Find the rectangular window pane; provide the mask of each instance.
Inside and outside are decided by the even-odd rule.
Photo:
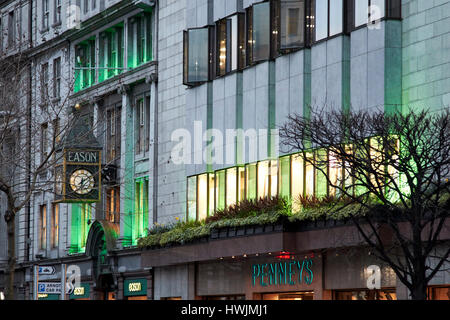
[[[370,4],[370,21],[373,22],[377,21],[384,17],[385,15],[385,0],[371,0]]]
[[[330,1],[330,32],[329,36],[331,36],[342,33],[343,31],[343,0],[334,0]]]
[[[334,153],[330,151],[329,156],[329,173],[330,183],[333,185],[337,186],[341,186],[342,178],[342,165],[339,161],[337,157]],[[339,194],[337,188],[330,185],[329,192],[330,196],[338,196]]]
[[[243,167],[239,167],[238,170],[238,201],[243,201],[245,198],[245,168]]]
[[[291,157],[287,155],[287,157],[280,158],[279,164],[280,168],[279,181],[279,195],[282,197],[286,198],[290,198],[290,172],[291,160],[290,162]]]
[[[270,2],[265,2],[253,6],[253,62],[265,60],[269,59],[270,53]]]
[[[253,200],[256,199],[256,175],[257,171],[256,168],[256,164],[250,164],[246,166],[246,185],[247,191],[246,189],[247,195],[247,199]]]
[[[300,204],[298,200],[303,195],[304,183],[304,161],[302,155],[298,154],[292,156],[291,173],[292,188],[293,210],[296,211],[300,209]]]
[[[305,0],[281,0],[281,8],[280,43],[281,49],[301,47],[304,43],[305,5]]]
[[[269,193],[269,161],[258,162],[258,198],[261,198],[268,197]]]
[[[209,198],[208,204],[209,208],[208,211],[208,215],[211,216],[214,214],[215,206],[214,198],[215,196],[215,175],[212,173],[207,175],[209,180],[208,183],[209,192],[208,196]]]
[[[208,181],[208,177],[207,173],[202,175],[198,176],[198,220],[203,220],[207,217],[208,191],[208,184],[207,186]]]
[[[327,153],[325,150],[321,150],[316,152],[316,156],[315,160],[318,165],[319,165],[320,170],[316,168],[316,196],[319,198],[327,196],[327,188],[328,184],[326,176],[327,168],[327,164],[328,160]]]
[[[309,161],[305,161],[305,196],[311,197],[314,196],[314,168],[313,166],[310,162],[313,158],[314,157],[313,153],[307,153],[306,156]]]
[[[270,163],[270,173],[269,171],[270,177],[270,194],[272,197],[276,197],[278,193],[278,161],[274,160],[273,159]]]
[[[220,77],[226,73],[227,61],[227,20],[223,20],[217,23],[217,38],[218,50],[217,59],[218,57],[217,66],[217,73]]]
[[[226,186],[227,184],[226,199],[226,206],[234,205],[236,203],[237,193],[237,168],[229,168],[231,169],[227,169],[227,178],[226,176],[227,181]]]
[[[229,46],[231,50],[229,56],[231,60],[229,63],[231,67],[231,71],[238,69],[238,38],[238,16],[233,16],[228,20],[230,21],[231,31],[230,37],[231,42]]]
[[[225,207],[225,192],[226,194],[225,186],[226,182],[225,181],[225,170],[220,171],[216,172],[216,200],[215,198],[216,206],[216,210],[223,210]]]
[[[209,31],[207,27],[202,29],[193,29],[188,31],[188,60],[187,81],[190,83],[208,81],[209,52],[208,43],[208,39]]]
[[[195,177],[189,177],[188,180],[187,192],[188,196],[188,204],[187,208],[188,212],[188,217],[187,217],[189,221],[195,221],[197,218],[197,177],[193,176]]]
[[[328,0],[316,0],[315,13],[315,40],[318,41],[327,38],[328,34]]]
[[[355,0],[355,27],[358,27],[362,25],[366,25],[368,22],[368,0]]]

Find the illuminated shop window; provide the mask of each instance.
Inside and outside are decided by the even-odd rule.
[[[318,168],[315,169],[315,177],[316,181],[315,185],[316,189],[315,192],[315,196],[319,198],[327,196],[327,188],[328,184],[326,174],[327,174],[328,158],[326,150],[320,150],[315,152],[315,158],[316,164]]]
[[[269,173],[270,185],[270,196],[275,197],[278,195],[278,161],[274,160],[271,160],[270,163]]]
[[[187,217],[189,221],[195,221],[197,218],[197,178],[198,177],[194,176],[193,177],[189,177],[187,183],[187,213],[188,217]]]
[[[215,174],[213,173],[209,173],[208,176],[208,216],[209,216],[213,215],[215,208]],[[205,197],[207,196],[205,195],[204,195]]]
[[[245,190],[246,184],[245,178],[246,180],[245,171],[245,167],[238,167],[238,201],[241,201],[245,199]]]
[[[227,169],[226,174],[226,205],[228,208],[228,206],[236,204],[237,198],[237,168],[229,168],[231,169]]]
[[[197,219],[200,220],[204,220],[208,215],[208,174],[203,174],[198,176],[198,185],[197,190],[198,194],[198,198],[197,204],[198,208],[198,215]]]
[[[331,184],[329,188],[329,195],[332,196],[339,196],[339,193],[337,188],[332,186],[332,185],[337,186],[341,186],[342,182],[343,174],[343,167],[337,156],[331,151],[329,153],[329,176]]]
[[[291,179],[292,190],[292,194],[294,209],[300,209],[297,205],[297,201],[299,197],[304,195],[304,160],[302,154],[297,154],[292,156]]]
[[[291,196],[291,156],[286,156],[288,157],[284,157],[280,158],[279,163],[280,168],[279,169],[279,194],[281,197],[290,198]]]
[[[257,189],[256,183],[257,181],[257,165],[255,164],[249,164],[247,165],[246,166],[246,197],[248,200],[252,200],[256,199],[257,195],[256,191]]]
[[[299,48],[303,47],[305,40],[305,19],[306,13],[305,0],[280,0],[280,49],[283,50],[295,48]]]
[[[212,42],[214,38],[213,33],[213,27],[205,27],[203,28],[197,28],[184,31],[184,38],[183,42],[184,48],[184,62],[183,83],[187,85],[198,85],[211,79],[212,67],[212,63],[211,59],[213,55],[213,51]]]
[[[269,195],[269,182],[270,184],[269,175],[269,166],[270,162],[268,161],[261,161],[263,162],[259,162],[257,168],[258,168],[257,185],[258,198],[262,198],[270,196]]]
[[[216,178],[215,184],[216,186],[216,195],[215,200],[216,206],[216,210],[222,210],[224,209],[226,205],[226,201],[225,197],[226,193],[226,171],[224,170],[220,170],[222,171],[217,171],[215,176]]]
[[[311,162],[312,161],[314,160],[314,153],[306,153],[306,159],[310,159],[307,162],[305,159],[305,196],[310,197],[314,196],[315,186],[315,176],[314,171],[315,173],[314,167]]]
[[[245,63],[245,35],[244,30],[245,20],[243,14],[238,14],[221,20],[216,23],[217,43],[217,49],[216,76],[222,76],[232,71],[243,68]]]

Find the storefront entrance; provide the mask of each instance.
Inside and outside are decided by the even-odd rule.
[[[265,293],[261,295],[261,300],[313,300],[314,298],[314,294],[311,290],[310,292],[298,292],[278,293]]]
[[[333,291],[333,300],[397,300],[396,291],[392,288],[391,289],[371,290],[359,290]]]

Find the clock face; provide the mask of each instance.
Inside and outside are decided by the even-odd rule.
[[[70,185],[73,191],[78,194],[83,195],[90,193],[94,187],[95,183],[94,177],[93,176],[89,171],[84,169],[80,169],[73,172],[70,178]]]

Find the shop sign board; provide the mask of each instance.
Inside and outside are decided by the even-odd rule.
[[[82,299],[89,298],[90,296],[90,285],[87,283],[81,283],[79,287],[75,287],[69,298],[72,299]]]
[[[313,280],[313,273],[312,269],[313,263],[312,259],[298,260],[293,259],[279,262],[255,264],[252,265],[252,286],[256,286],[258,284],[264,287],[275,285],[297,285],[302,284],[311,285]]]
[[[145,279],[128,279],[124,281],[124,296],[147,296],[147,280]]]

